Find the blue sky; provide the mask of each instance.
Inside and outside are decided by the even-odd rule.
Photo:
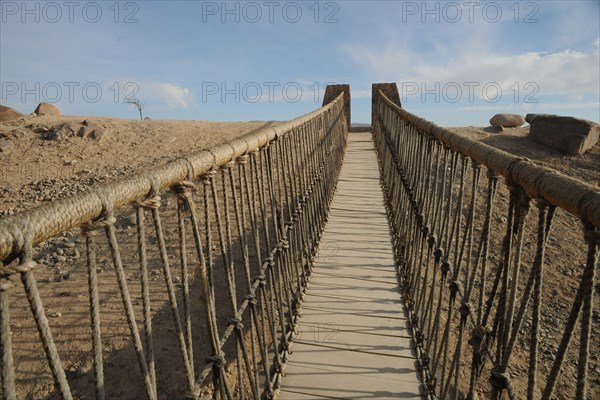
[[[353,122],[370,122],[371,83],[377,82],[397,82],[405,109],[445,126],[486,126],[492,114],[503,112],[518,113],[539,112],[573,116],[600,121],[600,2],[596,1],[276,1],[12,1],[0,0],[0,102],[25,113],[33,112],[37,101],[53,101],[67,115],[104,115],[136,119],[136,109],[123,103],[127,98],[138,98],[144,105],[144,114],[157,119],[191,119],[233,121],[258,120],[287,120],[317,108],[321,103],[325,85],[330,82],[351,84]]]

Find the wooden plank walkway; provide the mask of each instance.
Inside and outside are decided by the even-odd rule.
[[[370,133],[349,133],[349,142],[338,185],[308,291],[303,304],[299,332],[294,341],[279,396],[281,400],[321,399],[420,399],[420,384],[415,367],[415,358],[411,350],[411,341],[397,283],[388,226],[381,192],[376,154]]]

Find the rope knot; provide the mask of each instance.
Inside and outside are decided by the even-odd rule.
[[[509,388],[510,378],[509,373],[499,371],[496,367],[491,370],[490,383],[500,392],[504,390]]]
[[[419,213],[417,216],[417,221],[419,225],[423,224],[423,223],[425,220],[425,214],[423,213]]]
[[[238,318],[233,317],[235,318],[230,318],[227,323],[229,324],[227,325],[233,325],[238,331],[242,331],[244,327],[242,321]]]
[[[206,358],[207,363],[213,363],[214,367],[221,369],[222,368],[226,366],[226,362],[225,353],[221,352],[217,353],[219,354],[212,355]]]
[[[486,336],[488,332],[488,330],[485,325],[479,324],[473,329],[471,333],[471,337],[469,341],[469,344],[473,346],[474,350],[477,352],[479,352],[482,346],[483,340]]]
[[[179,197],[183,199],[191,197],[192,191],[195,186],[194,182],[188,181],[182,181],[172,186],[171,187],[171,191],[172,191]]]
[[[520,186],[514,182],[512,178],[507,178],[507,186],[514,197],[517,205],[524,209],[528,209],[531,200],[525,189]],[[514,172],[514,166],[517,164],[511,164],[508,170]]]
[[[452,280],[449,285],[450,290],[452,295],[454,296],[458,293],[461,288],[461,286],[460,282],[456,280]]]
[[[437,247],[434,252],[435,261],[438,262],[442,257],[444,253],[443,249],[439,247]]]
[[[135,204],[138,208],[139,207],[150,209],[156,209],[160,208],[161,202],[161,197],[159,196],[156,196],[142,200],[137,200]]]
[[[277,372],[281,373],[283,370],[283,365],[280,360],[276,360],[274,364],[274,367]],[[282,346],[285,346],[283,343]]]
[[[257,304],[256,296],[253,294],[249,294],[244,297],[247,301],[248,299],[248,303],[253,306]]]
[[[414,301],[411,296],[407,294],[406,296],[405,294],[405,304],[407,308],[412,310],[414,305]]]
[[[447,276],[448,272],[450,271],[451,265],[449,261],[447,260],[445,260],[442,262],[441,269],[443,276]]]
[[[222,169],[226,169],[230,170],[231,169],[236,165],[236,161],[232,160],[230,160],[222,166]]]
[[[462,301],[460,306],[459,311],[463,320],[466,320],[472,311],[472,306],[469,302],[463,301]]]
[[[32,270],[37,267],[38,263],[33,260],[28,260],[24,262],[12,268],[17,272],[22,273],[28,272]]]
[[[203,174],[202,176],[202,180],[205,185],[210,185],[215,176],[217,172],[215,169],[211,169]]]
[[[116,224],[116,217],[112,216],[102,219],[96,220],[83,225],[81,228],[81,232],[83,236],[90,237],[97,235],[97,231],[104,228]]]
[[[241,165],[243,165],[247,164],[249,158],[248,154],[243,154],[237,158],[236,162]]]
[[[434,235],[430,235],[428,239],[428,244],[431,249],[435,244],[437,240],[436,236]]]
[[[415,341],[417,346],[421,346],[424,342],[424,337],[423,333],[419,331],[415,335]]]
[[[498,177],[496,173],[492,170],[488,168],[486,173],[488,178],[488,179],[493,180],[498,180]]]
[[[426,384],[428,393],[430,395],[435,396],[436,386],[437,382],[437,378],[435,377],[433,377],[429,380],[428,380]]]
[[[264,260],[267,261],[268,265],[269,268],[273,268],[275,266],[275,262],[273,257],[271,256],[268,257]]]
[[[256,276],[254,280],[255,282],[259,282],[260,287],[261,286],[265,286],[266,282],[266,276],[263,274],[259,274],[261,275]]]
[[[426,369],[428,368],[430,364],[430,360],[429,356],[426,355],[421,358],[419,365],[421,369]]]
[[[413,314],[412,319],[411,317],[411,322],[413,326],[417,327],[419,322],[417,317],[416,314]],[[418,337],[418,334],[417,335]]]

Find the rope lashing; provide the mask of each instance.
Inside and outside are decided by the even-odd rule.
[[[147,199],[141,200],[136,201],[135,206],[140,207],[148,209],[156,209],[160,208],[161,204],[161,197],[159,196],[154,196],[152,197]]]

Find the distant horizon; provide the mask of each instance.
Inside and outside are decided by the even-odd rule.
[[[247,120],[288,120],[320,107],[326,84],[343,83],[351,86],[353,121],[370,121],[371,84],[377,82],[397,82],[404,108],[441,126],[483,126],[495,113],[542,113],[567,115],[600,123],[600,2],[594,0],[505,2],[501,1],[361,1],[172,1],[56,2],[0,1],[0,103],[26,113],[42,100],[56,104],[65,114],[133,118],[138,111],[123,102],[134,98],[143,102],[145,114],[155,119],[234,121]]]
[[[202,121],[221,122],[225,123],[229,122],[233,123],[238,122],[287,122],[289,119],[279,119],[227,120],[228,121],[200,118],[154,118],[150,115],[144,115],[145,118],[169,121],[167,120],[178,121]],[[136,115],[129,116],[103,115],[88,115],[70,114],[66,113],[59,107],[64,117],[72,117],[109,118],[125,119],[124,120],[140,121],[140,118]],[[481,124],[471,124],[443,125],[434,120],[429,121],[443,127],[466,127],[470,126],[477,127],[490,127],[489,120],[495,113],[490,115],[487,121],[485,121]],[[350,126],[361,127],[371,127],[371,122],[356,122],[352,121]],[[545,114],[550,114],[585,119],[596,123],[600,123],[599,120],[588,119],[572,115],[548,113],[542,113]],[[23,112],[22,110],[11,107],[12,108],[26,116],[30,115],[34,115],[33,109],[31,112]],[[290,119],[298,117],[303,114],[298,114]],[[351,114],[356,110],[352,107]],[[412,110],[406,110],[414,114],[415,114]],[[9,107],[11,106],[0,103],[2,105]],[[526,122],[523,126],[529,126]],[[522,114],[524,118],[527,114]],[[421,118],[423,116],[417,113]]]

